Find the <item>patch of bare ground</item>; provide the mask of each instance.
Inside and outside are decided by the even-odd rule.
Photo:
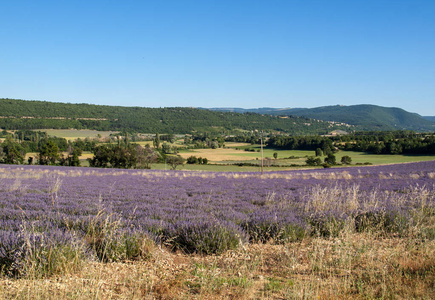
[[[302,241],[278,245],[272,243],[247,245],[236,250],[227,251],[221,255],[189,255],[171,252],[162,247],[154,246],[146,260],[117,263],[85,263],[80,271],[74,271],[44,279],[32,278],[12,279],[2,278],[0,282],[0,299],[7,299],[372,299],[376,298],[389,299],[435,299],[435,241],[393,237],[386,238],[369,233],[351,233],[344,231],[342,235],[334,238],[307,238]]]

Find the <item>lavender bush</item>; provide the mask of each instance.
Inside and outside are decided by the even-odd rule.
[[[91,257],[103,261],[114,261],[138,259],[147,255],[142,248],[143,243],[150,239],[183,252],[218,253],[247,242],[283,242],[301,239],[306,235],[335,236],[350,222],[356,231],[378,230],[384,234],[410,234],[410,229],[418,223],[420,230],[413,232],[423,239],[433,239],[435,235],[433,224],[428,221],[435,215],[434,198],[435,161],[395,165],[274,172],[261,175],[257,173],[217,173],[170,171],[130,170],[1,165],[0,170],[0,263],[3,274],[19,275],[20,265],[31,262],[48,274],[60,269],[46,255],[57,254],[49,257]]]

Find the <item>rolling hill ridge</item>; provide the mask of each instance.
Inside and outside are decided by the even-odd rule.
[[[431,131],[435,131],[435,123],[430,121],[430,117],[427,119],[415,113],[411,113],[399,108],[394,108],[365,104],[347,106],[339,105],[318,107],[314,108],[289,108],[285,109],[273,108],[267,108],[249,109],[245,110],[240,108],[212,108],[212,110],[222,111],[247,112],[254,112],[262,114],[299,116],[326,121],[343,122],[355,126],[361,130],[411,130],[419,132]]]
[[[262,130],[267,132],[286,133],[298,135],[313,134],[326,134],[334,130],[355,130],[352,126],[325,121],[320,121],[298,116],[263,115],[254,113],[223,112],[183,107],[161,108],[129,107],[82,104],[61,103],[10,99],[0,99],[0,128],[9,130],[22,129],[44,129],[48,128],[61,129],[87,129],[113,131],[120,131],[124,130],[145,133],[170,133],[185,134],[195,132],[212,132],[229,134]]]
[[[232,108],[213,108],[209,109],[181,107],[161,108],[131,107],[84,104],[78,104],[23,100],[0,98],[0,128],[12,130],[17,129],[42,129],[46,128],[65,129],[69,128],[120,131],[124,130],[148,133],[180,133],[203,132],[216,132],[230,134],[243,131],[263,130],[268,132],[285,133],[296,135],[301,134],[326,134],[334,130],[354,131],[359,130],[412,130],[418,132],[428,132],[435,131],[435,123],[417,114],[408,112],[399,108],[390,108],[373,105],[360,105],[344,106],[340,105],[311,108],[258,108],[254,109]]]

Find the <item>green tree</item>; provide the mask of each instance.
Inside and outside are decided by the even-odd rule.
[[[62,166],[79,166],[81,165],[79,157],[82,155],[82,150],[79,148],[74,147],[72,143],[70,141],[68,147],[67,151],[68,153],[66,158],[62,153],[59,163]]]
[[[331,153],[332,155],[332,151],[331,149],[328,145],[323,148],[323,153],[324,155],[329,156]]]
[[[306,159],[306,164],[310,166],[317,166],[322,164],[320,163],[322,163],[320,158],[316,158],[312,156],[311,156]]]
[[[384,152],[385,148],[385,144],[382,142],[375,142],[377,143],[371,144],[369,145],[366,150],[375,154],[380,154]]]
[[[209,147],[213,149],[215,149],[219,148],[219,145],[218,141],[214,140],[216,141],[208,141]]]
[[[122,168],[131,168],[136,167],[138,162],[136,149],[137,145],[131,144],[130,143],[127,147],[124,143],[123,145],[100,145],[94,148],[94,157],[88,160],[91,167],[100,167],[107,168],[105,167]]]
[[[179,165],[183,165],[184,161],[185,160],[181,157],[177,155],[178,156],[172,155],[168,155],[166,158],[166,162],[170,165],[172,170],[175,170]]]
[[[136,146],[137,166],[139,168],[151,169],[151,164],[157,162],[159,155],[159,153],[151,148],[147,143],[145,147],[143,147],[139,145]]]
[[[23,164],[24,161],[25,151],[22,146],[18,143],[14,142],[11,136],[9,135],[6,139],[0,146],[0,161],[1,161],[7,164]]]
[[[55,142],[53,140],[49,140],[41,145],[38,156],[39,158],[39,164],[42,165],[55,165],[57,160],[59,159],[59,149]]]
[[[336,158],[334,154],[330,153],[329,153],[327,157],[324,160],[325,163],[329,165],[335,165],[336,163]]]
[[[187,135],[185,135],[184,139],[184,143],[185,145],[189,145],[192,141],[191,137]]]
[[[165,142],[162,145],[162,152],[166,154],[167,154],[171,153],[172,149],[171,145]]]
[[[169,143],[175,143],[176,139],[175,135],[173,134],[169,134],[167,137],[167,141],[169,141]]]
[[[91,167],[100,167],[105,168],[109,167],[110,162],[112,154],[112,152],[108,145],[99,145],[95,147],[93,151],[94,155],[92,159],[89,158],[88,160]]]
[[[276,160],[278,158],[278,154],[279,153],[275,152],[273,154],[274,159]]]
[[[323,152],[321,148],[316,148],[315,152],[315,156],[320,157],[318,156],[323,156]]]
[[[223,148],[225,145],[225,139],[223,137],[219,137],[217,138],[218,146],[219,148]]]
[[[4,128],[1,133],[0,131],[0,137],[7,137],[9,134]]]
[[[387,144],[387,150],[389,154],[401,154],[403,150],[401,144],[394,142],[390,142],[392,143]]]
[[[131,145],[127,146],[126,146],[117,145],[112,147],[111,152],[110,163],[113,168],[131,168],[136,166],[137,160],[135,147]]]
[[[347,164],[347,165],[351,164],[352,160],[352,158],[350,156],[346,155],[341,158],[341,163],[343,164]]]
[[[68,160],[68,166],[79,166],[81,165],[79,157],[82,155],[82,150],[79,148],[73,148],[69,151]]]
[[[160,137],[159,133],[156,133],[156,137],[153,140],[153,142],[154,148],[159,149],[160,147]]]

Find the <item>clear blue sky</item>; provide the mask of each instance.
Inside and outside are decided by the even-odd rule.
[[[1,2],[0,10],[0,97],[61,102],[150,107],[192,106],[197,107],[311,107],[331,105],[375,104],[390,107],[398,107],[424,115],[435,115],[435,0],[323,0],[245,1],[241,0],[195,1],[173,0],[138,1],[88,0],[52,1],[16,0]]]

